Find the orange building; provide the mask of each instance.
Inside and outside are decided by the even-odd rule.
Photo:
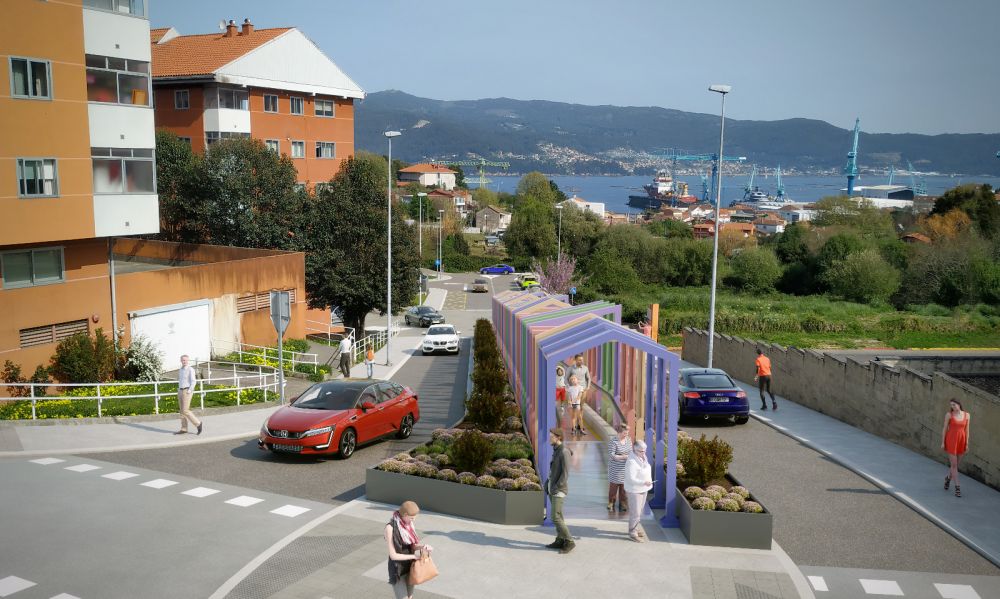
[[[121,237],[159,232],[158,198],[156,193],[154,115],[151,101],[149,25],[144,8],[149,3],[108,0],[65,0],[58,2],[5,0],[0,27],[0,216],[0,364],[10,359],[30,375],[36,366],[46,364],[59,341],[78,332],[121,330],[125,344],[135,334],[145,334],[158,344],[168,366],[174,365],[180,352],[207,360],[213,340],[274,344],[275,337],[264,298],[270,289],[289,289],[295,296],[289,336],[303,336],[305,320],[304,255],[299,253],[176,244]]]
[[[310,186],[332,180],[342,161],[354,154],[354,99],[364,99],[364,91],[334,64],[312,41],[295,28],[256,29],[247,19],[240,28],[232,21],[216,34],[182,35],[172,28],[153,29],[151,35],[156,127],[169,129],[190,142],[194,151],[201,153],[216,140],[231,137],[253,137],[261,140],[274,151],[289,155],[297,169],[299,183]]]

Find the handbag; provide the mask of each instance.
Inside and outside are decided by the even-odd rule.
[[[436,565],[430,555],[425,555],[413,561],[409,574],[409,584],[416,585],[422,584],[436,577],[439,573]]]

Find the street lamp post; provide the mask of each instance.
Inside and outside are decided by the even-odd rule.
[[[392,170],[392,138],[402,135],[399,131],[386,131],[384,134],[388,141],[388,176],[387,199],[388,213],[387,220],[387,310],[386,351],[386,366],[391,366],[391,339],[392,309],[391,299],[392,295],[392,190],[393,183]]]
[[[561,225],[563,210],[564,206],[561,204],[557,204],[556,207],[558,211],[558,223],[557,246],[557,263],[561,261]]]
[[[713,359],[715,319],[717,265],[720,230],[719,220],[721,199],[723,146],[724,140],[725,110],[725,98],[732,88],[728,85],[715,84],[709,86],[709,91],[719,93],[722,97],[721,113],[720,146],[718,157],[718,175],[714,216],[713,255],[711,276],[710,307],[708,340],[707,367],[711,368],[713,364]]]
[[[420,192],[415,195],[417,195],[419,212],[418,213],[419,217],[418,224],[418,238],[419,258],[418,263],[422,262],[423,257],[422,250],[422,207],[424,199],[427,197],[427,193]],[[424,302],[425,292],[421,284],[420,295],[421,300],[420,303],[422,306]],[[418,269],[419,273],[422,278],[422,266]]]
[[[442,275],[443,267],[443,216],[444,210],[440,209],[438,210],[439,216],[439,229],[438,252],[438,278],[440,279]]]

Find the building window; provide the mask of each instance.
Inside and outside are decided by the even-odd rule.
[[[334,102],[331,100],[315,100],[315,116],[334,117]]]
[[[86,55],[88,100],[92,102],[112,103],[149,106],[149,62],[93,55]]]
[[[133,16],[146,17],[145,8],[145,0],[84,0],[83,3],[85,7],[128,14]]]
[[[24,197],[53,197],[58,196],[58,182],[57,161],[53,159],[17,159],[17,175],[19,187],[19,196]]]
[[[175,109],[182,110],[190,109],[190,101],[189,90],[175,90],[174,95],[174,103]]]
[[[80,333],[89,334],[88,321],[85,319],[37,327],[19,330],[20,346],[22,348],[58,342]]]
[[[304,99],[300,97],[290,97],[290,113],[299,115],[303,114],[304,110]]]
[[[0,254],[2,261],[2,272],[3,284],[5,288],[23,287],[60,282],[64,280],[63,248],[39,248],[35,249],[13,251]]]
[[[316,154],[316,158],[320,158],[327,159],[335,157],[335,143],[331,142],[316,142],[316,146],[315,150]]]
[[[248,93],[245,91],[233,89],[220,88],[218,91],[218,104],[219,108],[242,110],[248,110]]]
[[[304,158],[304,149],[305,145],[304,141],[292,141],[291,144],[292,151],[291,158]]]
[[[48,61],[25,58],[17,58],[11,57],[9,61],[10,69],[11,93],[13,97],[24,98],[51,99],[51,69]]]
[[[279,140],[275,139],[265,140],[265,146],[270,150],[276,153],[280,154],[280,144]]]
[[[264,111],[269,112],[278,113],[278,95],[265,94],[263,97],[264,101]]]
[[[249,138],[251,134],[240,132],[230,132],[206,131],[206,144],[208,147],[221,139],[240,138]]]
[[[155,171],[152,149],[110,148],[91,148],[93,175],[93,190],[95,194],[155,194]]]

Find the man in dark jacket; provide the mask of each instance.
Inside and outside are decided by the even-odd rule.
[[[568,491],[568,471],[566,463],[565,448],[563,444],[563,432],[561,428],[552,428],[549,432],[549,441],[553,448],[548,480],[546,486],[550,501],[552,513],[551,518],[556,528],[557,535],[556,540],[546,547],[559,549],[560,554],[569,553],[576,546],[566,524],[563,515],[563,504]]]

